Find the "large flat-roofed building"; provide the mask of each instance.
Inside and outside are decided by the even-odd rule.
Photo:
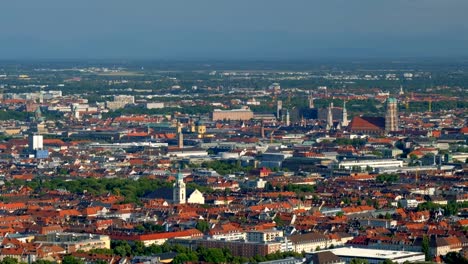
[[[110,237],[106,235],[101,235],[81,233],[47,233],[49,234],[36,236],[35,243],[51,246],[56,245],[61,247],[65,249],[67,253],[77,252],[78,250],[87,251],[98,248],[103,249],[110,249]]]
[[[370,264],[377,264],[381,263],[387,259],[397,263],[403,263],[407,261],[411,263],[415,262],[424,261],[425,257],[424,253],[420,252],[400,251],[387,250],[373,249],[368,249],[348,247],[342,247],[328,250],[320,251],[321,252],[330,252],[337,256],[343,260],[347,263],[351,263],[352,259],[359,259],[366,260]],[[311,259],[314,253],[307,253],[305,258]]]
[[[241,109],[225,110],[215,109],[212,114],[212,119],[213,121],[232,120],[237,120],[244,121],[252,119],[254,116],[253,112],[249,109],[248,108],[245,108]]]
[[[390,159],[373,159],[371,160],[347,160],[341,161],[338,165],[339,168],[344,169],[350,169],[358,167],[363,170],[369,167],[373,169],[386,168],[399,168],[403,167],[403,162],[402,160]]]
[[[120,108],[124,108],[126,105],[130,104],[134,104],[135,102],[134,96],[126,95],[115,95],[113,99],[113,101],[106,101],[105,105],[107,106],[105,107],[111,110],[115,110]]]

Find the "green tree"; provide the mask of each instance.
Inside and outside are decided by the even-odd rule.
[[[368,261],[363,259],[355,258],[351,260],[350,263],[351,264],[368,264]]]
[[[113,241],[113,242],[111,246],[114,251],[117,255],[125,257],[126,256],[130,256],[132,253],[132,248],[128,243],[127,241]]]
[[[426,236],[424,236],[422,240],[422,244],[421,245],[422,251],[425,255],[425,259],[426,261],[430,261],[432,258],[430,251],[429,238]]]
[[[176,264],[182,264],[187,262],[190,261],[189,256],[188,258],[187,254],[183,253],[179,253],[173,260],[173,263]]]
[[[392,215],[387,212],[384,217],[384,218],[389,220],[392,219]]]
[[[203,221],[201,220],[199,221],[198,221],[196,225],[196,229],[197,229],[203,233],[207,233],[205,232],[209,231],[210,227],[208,222],[207,221]]]
[[[459,253],[455,252],[451,252],[449,253],[443,257],[444,262],[448,264],[468,264],[468,259],[464,257]]]
[[[444,210],[445,215],[449,216],[458,214],[459,206],[456,202],[457,201],[449,201],[445,207],[445,212]]]
[[[145,246],[143,242],[139,241],[135,241],[135,242],[132,247],[132,252],[131,250],[132,255],[140,255],[144,254],[145,250]]]
[[[62,264],[84,264],[86,263],[82,260],[74,257],[70,255],[65,256],[62,260]]]
[[[265,186],[264,190],[268,192],[270,192],[274,191],[274,186],[269,182],[268,181],[265,185]]]
[[[0,264],[15,264],[19,263],[17,259],[12,257],[5,257],[1,262],[0,260]]]
[[[48,260],[35,260],[37,261],[33,262],[33,264],[51,264],[56,263]]]
[[[206,248],[202,247],[197,249],[198,252],[201,260],[212,263],[226,263],[227,261],[226,257],[224,254],[222,249],[216,248]]]
[[[278,227],[282,227],[285,226],[285,222],[278,216],[277,215],[274,219],[275,222]]]

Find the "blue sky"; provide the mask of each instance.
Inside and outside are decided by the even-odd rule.
[[[118,58],[157,59],[300,59],[354,57],[447,57],[468,56],[468,0],[462,0],[248,0],[227,1],[223,0],[82,0],[78,1],[60,0],[16,0],[2,2],[0,9],[0,59],[50,59],[72,58],[83,59]]]

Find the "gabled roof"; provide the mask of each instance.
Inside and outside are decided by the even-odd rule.
[[[289,238],[294,244],[311,242],[328,240],[326,239],[328,238],[324,235],[320,233],[315,232],[311,232],[311,233],[302,234],[298,234],[290,236]]]
[[[317,264],[326,264],[339,263],[343,261],[337,256],[333,253],[329,251],[326,251],[322,252],[318,252],[312,255],[312,263]]]
[[[385,129],[385,118],[381,117],[366,117],[362,116],[364,117],[354,117],[351,122],[349,126],[350,130],[367,130],[376,131]]]

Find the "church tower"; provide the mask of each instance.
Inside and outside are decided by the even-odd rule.
[[[314,101],[314,97],[311,95],[309,95],[308,98],[308,103],[309,109],[313,109],[315,108]]]
[[[403,86],[400,86],[400,88],[399,95],[401,96],[405,95],[404,94]]]
[[[183,142],[183,135],[182,126],[178,121],[177,126],[177,136],[178,144],[178,148],[181,149],[184,147]]]
[[[327,120],[326,129],[328,131],[332,129],[333,127],[333,116],[332,111],[333,107],[333,103],[330,103],[329,107],[328,108]]]
[[[398,115],[397,111],[398,109],[397,100],[394,98],[388,98],[387,101],[387,107],[385,119],[385,132],[388,133],[392,131],[397,131],[398,129]]]
[[[179,171],[176,176],[176,182],[174,183],[173,190],[173,203],[176,204],[185,204],[186,202],[186,186],[183,180],[183,174]]]
[[[182,149],[184,147],[183,140],[183,135],[182,131],[180,132],[179,132],[177,137],[178,141],[178,148]]]
[[[276,114],[277,120],[281,120],[282,119],[281,115],[282,105],[283,105],[281,100],[278,100],[277,103],[277,112]]]
[[[345,127],[347,127],[349,124],[347,112],[346,105],[346,101],[344,101],[343,104],[343,113],[342,122],[341,124],[342,128]]]

